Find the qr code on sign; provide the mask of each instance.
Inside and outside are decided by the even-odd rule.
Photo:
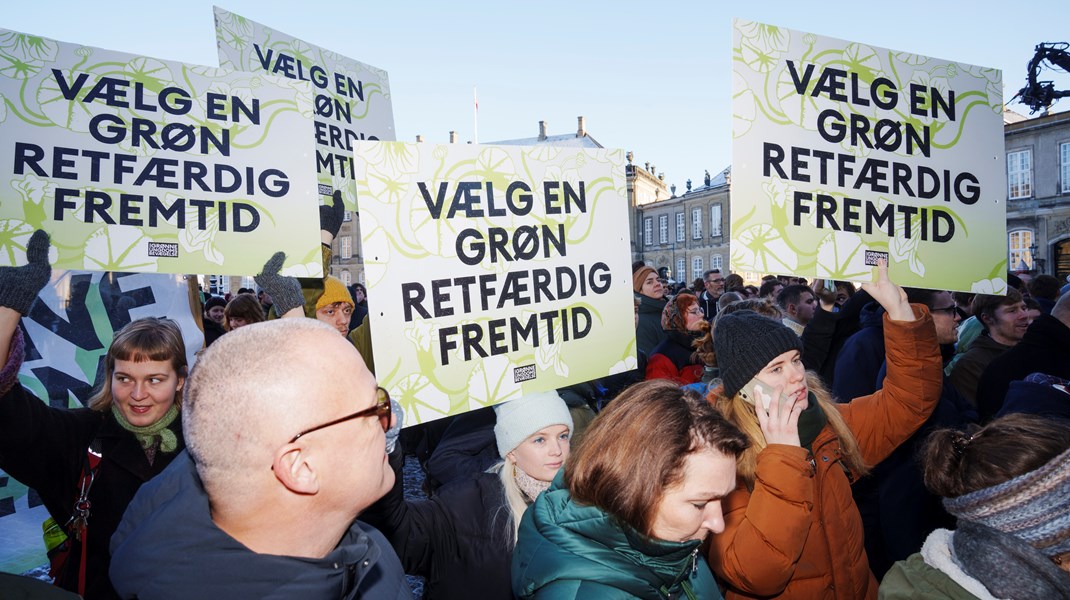
[[[535,379],[536,377],[536,369],[535,365],[527,365],[514,368],[514,383],[518,383]]]
[[[323,184],[318,184],[318,190],[321,195],[325,195],[329,196],[333,194],[333,188],[331,185]]]
[[[870,266],[876,266],[879,259],[883,259],[887,262],[889,256],[887,252],[876,251],[867,250],[865,253],[865,265]]]
[[[148,257],[179,257],[179,249],[177,243],[148,242]]]

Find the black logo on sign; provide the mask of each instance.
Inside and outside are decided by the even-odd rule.
[[[536,369],[535,365],[527,365],[514,368],[514,383],[518,383],[536,379]]]
[[[179,255],[178,243],[148,242],[148,257],[178,257]]]
[[[867,250],[865,253],[865,265],[870,266],[876,266],[879,259],[883,259],[887,262],[889,256],[887,252],[876,251]]]

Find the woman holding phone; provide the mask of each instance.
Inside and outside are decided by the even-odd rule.
[[[925,421],[936,403],[942,384],[941,359],[932,318],[922,305],[909,305],[905,292],[888,279],[886,262],[878,265],[878,280],[862,287],[887,310],[884,326],[888,367],[883,389],[845,404],[836,404],[815,375],[806,373],[801,360],[802,343],[796,334],[780,323],[749,311],[734,312],[716,320],[715,348],[723,385],[713,389],[708,398],[747,435],[751,443],[738,460],[739,486],[724,499],[725,532],[712,538],[709,561],[715,573],[729,586],[725,598],[873,599],[877,597],[877,582],[870,571],[863,546],[861,517],[851,495],[850,484],[887,456]]]

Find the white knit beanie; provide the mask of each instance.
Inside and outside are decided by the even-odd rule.
[[[568,407],[555,390],[531,394],[494,406],[497,421],[494,430],[500,456],[504,458],[527,438],[542,429],[554,425],[566,425],[571,433],[574,426]]]

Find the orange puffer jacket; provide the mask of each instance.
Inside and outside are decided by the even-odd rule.
[[[742,484],[723,501],[725,532],[712,537],[709,561],[716,574],[729,586],[725,600],[753,598],[856,600],[877,598],[877,582],[870,571],[863,545],[863,529],[860,515],[853,501],[847,470],[841,461],[840,440],[827,425],[814,440],[812,456],[805,448],[775,444],[767,446],[758,456],[753,492]],[[883,390],[837,406],[857,441],[866,465],[878,464],[925,422],[939,398],[942,382],[941,359],[931,316],[925,308],[914,304],[915,322],[898,322],[883,318],[888,368]]]

